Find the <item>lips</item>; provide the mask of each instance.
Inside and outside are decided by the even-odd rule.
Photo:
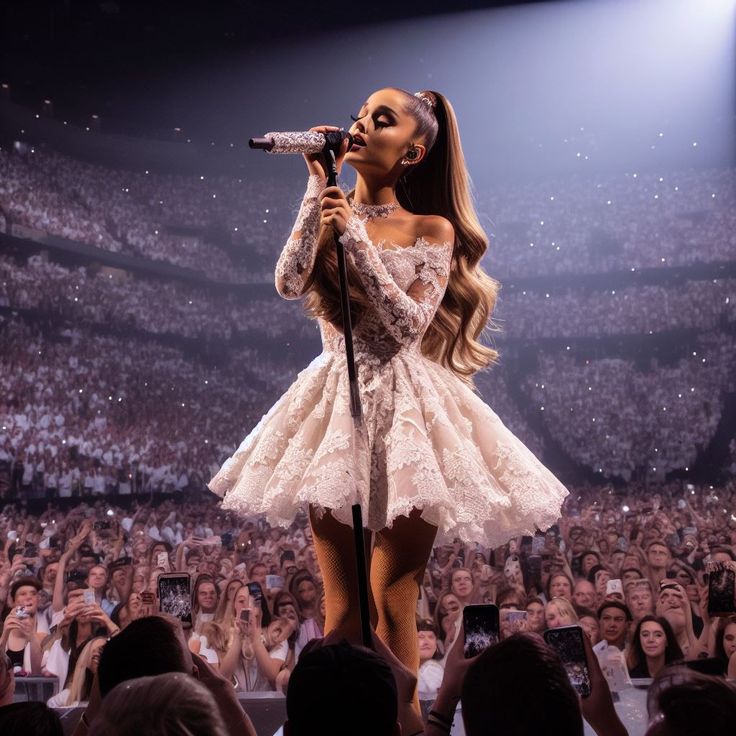
[[[356,150],[359,148],[365,147],[367,144],[363,137],[359,133],[353,134],[353,144],[350,150]]]

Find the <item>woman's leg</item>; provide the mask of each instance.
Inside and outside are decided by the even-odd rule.
[[[420,587],[438,528],[421,519],[420,511],[413,509],[409,517],[397,517],[391,529],[382,530],[376,534],[370,569],[371,587],[377,611],[377,621],[376,632],[403,664],[412,672],[418,672],[419,657],[416,622],[416,610]]]
[[[325,635],[337,629],[349,642],[361,643],[361,634],[356,561],[353,531],[351,526],[337,522],[328,510],[319,519],[314,509],[310,506],[309,514],[317,560],[322,574],[326,604]],[[365,532],[366,559],[370,558],[370,532]],[[369,590],[372,623],[375,623],[375,611]]]

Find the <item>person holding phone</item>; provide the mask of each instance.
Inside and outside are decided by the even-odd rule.
[[[294,623],[286,618],[274,618],[264,629],[261,625],[262,619],[262,607],[253,605],[246,587],[244,596],[240,590],[234,600],[233,622],[228,649],[221,662],[220,672],[225,677],[233,680],[237,690],[246,692],[275,690],[276,678],[287,660],[289,653],[288,639],[294,630]]]
[[[25,577],[16,580],[10,588],[11,609],[4,621],[0,641],[0,652],[5,652],[10,659],[14,669],[37,675],[41,674],[42,653],[41,643],[48,633],[48,629],[44,627],[38,632],[38,626],[43,620],[37,615],[38,595],[41,584],[36,578]]]
[[[302,207],[275,269],[276,290],[286,299],[305,298],[308,311],[319,322],[324,350],[262,419],[209,483],[210,490],[223,497],[222,508],[244,514],[265,513],[275,526],[288,526],[301,510],[308,510],[327,597],[327,632],[336,630],[354,641],[361,633],[351,506],[360,503],[369,540],[373,624],[379,636],[410,670],[417,671],[419,658],[415,628],[415,611],[423,572],[437,537],[495,544],[556,523],[567,489],[500,420],[472,389],[473,374],[495,361],[497,354],[478,340],[495,306],[498,285],[478,265],[489,244],[474,211],[455,113],[447,97],[433,90],[414,93],[387,86],[363,99],[350,131],[354,143],[348,152],[348,138],[336,155],[336,169],[348,162],[357,172],[356,189],[347,196],[339,187],[326,187],[327,170],[318,155],[305,156],[309,177]],[[354,325],[354,347],[364,421],[355,435],[350,407],[335,250],[336,238],[345,248]],[[314,132],[336,131],[336,126],[316,126]]]

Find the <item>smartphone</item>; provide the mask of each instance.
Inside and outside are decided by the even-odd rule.
[[[157,567],[160,567],[167,571],[168,571],[169,567],[169,555],[165,552],[161,552],[157,554]]]
[[[250,595],[253,600],[254,604],[260,606],[263,598],[263,592],[261,586],[258,582],[248,582],[247,585]]]
[[[142,604],[147,605],[151,605],[155,602],[155,598],[154,594],[149,591],[143,591],[140,595]]]
[[[239,615],[240,620],[241,620],[247,623],[250,621],[250,610],[246,608],[246,609],[241,610],[240,614]]]
[[[20,619],[24,619],[29,617],[30,614],[28,614],[25,607],[24,606],[20,606],[16,608],[15,612],[16,618]]]
[[[284,580],[282,576],[278,575],[266,575],[266,587],[270,589],[283,589],[284,585]]]
[[[736,565],[732,563],[709,563],[708,568],[708,613],[712,616],[728,616],[736,612]]]
[[[111,521],[95,521],[93,527],[94,531],[103,531],[111,529]]]
[[[174,616],[184,623],[191,623],[192,619],[191,612],[191,579],[189,573],[166,573],[158,576],[159,610]]]
[[[497,643],[500,639],[499,608],[493,604],[475,605],[466,605],[463,611],[463,625],[465,634],[464,653],[466,659],[475,656],[490,646]]]
[[[38,556],[38,548],[35,544],[27,543],[25,544],[23,555],[26,558],[34,558]]]
[[[83,590],[83,600],[85,605],[93,605],[96,603],[94,590],[89,589]]]
[[[591,680],[586,657],[583,637],[585,635],[581,627],[577,625],[571,625],[546,630],[543,634],[545,641],[557,652],[568,675],[570,682],[581,697],[588,697],[591,693]]]
[[[7,540],[13,542],[17,540],[18,534],[17,536],[17,531],[13,530],[9,530],[7,533]]]

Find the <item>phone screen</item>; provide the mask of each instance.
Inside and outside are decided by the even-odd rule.
[[[260,605],[263,595],[262,589],[259,583],[255,582],[248,582],[247,585],[249,593],[255,604]]]
[[[160,611],[174,616],[183,622],[191,623],[192,619],[191,612],[191,581],[189,574],[176,573],[168,575],[159,575],[158,583]]]
[[[490,646],[499,642],[499,608],[491,603],[486,605],[467,605],[463,610],[463,624],[465,635],[464,652],[466,659],[475,656]]]
[[[585,634],[580,626],[573,625],[545,630],[543,635],[545,640],[558,654],[573,686],[582,697],[588,697],[591,693],[591,682],[585,652],[584,643],[582,638]]]
[[[736,612],[736,571],[728,565],[715,565],[709,573],[708,582],[709,589],[708,598],[708,611],[711,616],[722,616],[729,615]]]

